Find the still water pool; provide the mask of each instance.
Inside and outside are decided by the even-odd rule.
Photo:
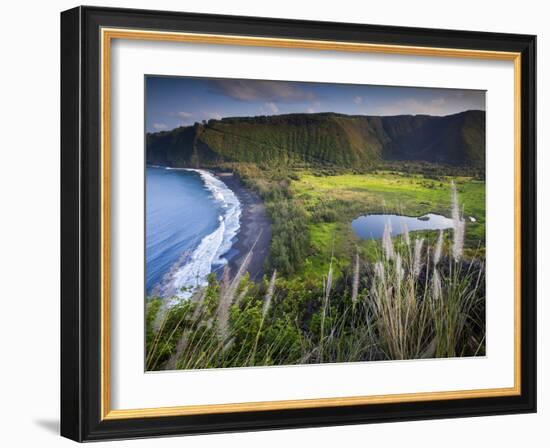
[[[409,231],[424,230],[435,230],[453,228],[453,220],[442,215],[430,213],[419,217],[414,217],[391,214],[374,214],[361,216],[352,221],[352,227],[356,235],[362,239],[381,239],[383,235],[385,224],[389,222],[392,236],[396,236],[402,234],[406,227]]]

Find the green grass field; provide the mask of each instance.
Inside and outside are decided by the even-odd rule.
[[[375,241],[364,241],[356,237],[351,227],[351,222],[360,215],[376,213],[393,213],[411,216],[420,216],[432,212],[450,217],[451,181],[456,183],[460,202],[466,222],[466,254],[483,254],[485,246],[485,182],[466,177],[443,177],[437,180],[425,178],[421,175],[413,175],[390,172],[381,172],[365,174],[346,174],[331,176],[317,176],[313,173],[304,171],[298,174],[299,180],[294,180],[291,186],[294,197],[303,203],[306,210],[309,214],[309,228],[312,250],[299,274],[306,277],[311,276],[326,275],[332,254],[336,273],[347,264],[356,250],[368,258],[374,258],[378,245]],[[430,239],[436,238],[437,232],[418,232]],[[474,217],[476,221],[472,222],[468,217]]]

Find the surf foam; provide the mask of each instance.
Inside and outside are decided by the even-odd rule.
[[[198,172],[205,186],[211,193],[213,199],[221,209],[222,213],[218,218],[219,224],[216,230],[202,238],[199,244],[190,254],[179,261],[177,266],[173,266],[168,277],[160,288],[160,296],[167,297],[176,296],[182,298],[189,298],[196,289],[207,284],[207,279],[213,268],[227,264],[227,259],[223,257],[232,248],[232,242],[240,228],[241,204],[234,192],[218,178],[208,171],[200,169],[186,169],[184,170]]]

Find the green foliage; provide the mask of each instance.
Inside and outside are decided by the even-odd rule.
[[[229,290],[212,275],[206,288],[197,290],[191,299],[172,299],[169,305],[159,299],[150,299],[147,304],[147,370],[209,368],[428,358],[485,355],[485,265],[482,257],[461,258],[462,250],[456,251],[456,241],[463,241],[452,231],[442,232],[427,244],[422,237],[413,238],[408,233],[392,240],[390,230],[381,242],[375,242],[372,263],[355,256],[356,267],[340,266],[340,275],[334,276],[336,260],[330,256],[328,269],[322,279],[295,278],[265,278],[263,282],[253,283],[244,275],[234,297],[229,297],[230,311],[228,329],[221,331],[219,316]]]
[[[249,163],[296,167],[301,164],[330,169],[344,168],[359,170],[372,168],[384,161],[420,161],[459,167],[470,167],[482,170],[485,162],[485,113],[481,111],[468,111],[444,117],[412,115],[387,117],[367,116],[351,116],[333,113],[328,113],[226,118],[205,123],[147,135],[147,163],[174,166],[217,166],[225,162]]]
[[[159,304],[161,299],[155,298],[150,301],[146,311],[146,347],[147,349],[146,366],[148,370],[156,370],[167,361],[176,348],[177,341],[182,335],[183,329],[190,324],[190,319],[193,308],[193,304],[188,301],[181,301],[171,306],[167,307],[165,303]]]
[[[256,191],[265,202],[267,211],[272,223],[272,237],[270,249],[269,264],[271,269],[275,269],[280,273],[286,275],[292,275],[297,272],[310,250],[310,243],[308,227],[309,218],[301,202],[294,197],[291,187],[292,179],[299,178],[297,173],[275,168],[262,170],[256,164],[233,164],[232,169],[236,171],[246,186]]]
[[[155,324],[156,319],[163,302],[161,298],[154,298],[147,301],[146,306],[146,342],[147,340],[146,352],[150,352],[152,350],[152,346],[154,339],[154,334],[156,333]]]
[[[484,140],[484,113],[472,111],[448,117],[353,117],[334,114],[300,114],[272,117],[236,118],[220,120],[147,136],[148,163],[182,166],[215,167],[234,171],[248,188],[255,190],[262,198],[272,222],[272,238],[267,272],[277,271],[275,294],[268,300],[269,278],[256,284],[244,276],[228,300],[228,287],[211,274],[207,287],[195,292],[190,300],[149,298],[146,310],[147,370],[235,367],[479,355],[485,352],[485,313],[484,266],[485,226]],[[396,259],[384,256],[379,241],[360,241],[351,230],[350,222],[361,214],[387,212],[418,216],[430,212],[448,215],[450,181],[456,182],[466,218],[473,216],[475,221],[466,220],[465,258],[459,261],[445,254],[435,270],[424,250],[419,273],[414,275],[412,250],[401,237],[393,239],[394,251],[402,256],[399,269]],[[438,235],[433,232],[415,232],[418,238],[424,237],[433,249]],[[436,270],[441,283],[441,300],[435,300],[433,283]],[[373,267],[378,263],[384,271],[384,288]],[[357,277],[353,265],[357,253],[361,262]],[[450,234],[444,238],[444,253],[448,252]],[[404,281],[396,282],[401,268]]]
[[[270,256],[272,267],[285,274],[291,275],[297,270],[304,260],[307,254],[309,247],[309,238],[307,226],[307,218],[303,209],[296,201],[284,200],[268,203],[268,210],[272,220],[272,229],[273,235],[272,239]]]
[[[350,294],[353,277],[344,275],[335,281],[324,310],[323,289],[318,286],[308,291],[299,283],[283,281],[277,284],[277,300],[264,315],[263,308],[263,290],[251,283],[247,285],[253,290],[242,302],[231,307],[230,330],[224,338],[216,330],[216,315],[185,313],[186,307],[180,302],[167,314],[159,332],[147,332],[147,370],[172,369],[185,369],[306,364],[325,362],[343,362],[484,355],[485,346],[484,267],[479,263],[457,263],[448,257],[443,258],[440,271],[443,292],[438,297],[433,292],[433,271],[428,260],[423,257],[422,267],[418,276],[413,276],[409,260],[404,262],[402,286],[398,288],[395,283],[396,273],[395,261],[379,256],[384,268],[385,282],[391,282],[391,288],[380,289],[383,281],[367,264],[360,269],[360,290],[357,302],[353,302]],[[147,319],[152,318],[153,309],[148,307]]]

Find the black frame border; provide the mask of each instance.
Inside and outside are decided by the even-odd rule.
[[[526,35],[323,22],[95,7],[78,7],[61,13],[61,435],[77,441],[83,441],[306,427],[536,412],[536,67],[536,36]],[[101,52],[100,31],[102,27],[302,39],[515,52],[521,53],[521,379],[521,395],[511,396],[406,403],[376,404],[319,408],[111,420],[101,420],[101,345],[101,255],[100,248],[101,212],[100,158]]]

